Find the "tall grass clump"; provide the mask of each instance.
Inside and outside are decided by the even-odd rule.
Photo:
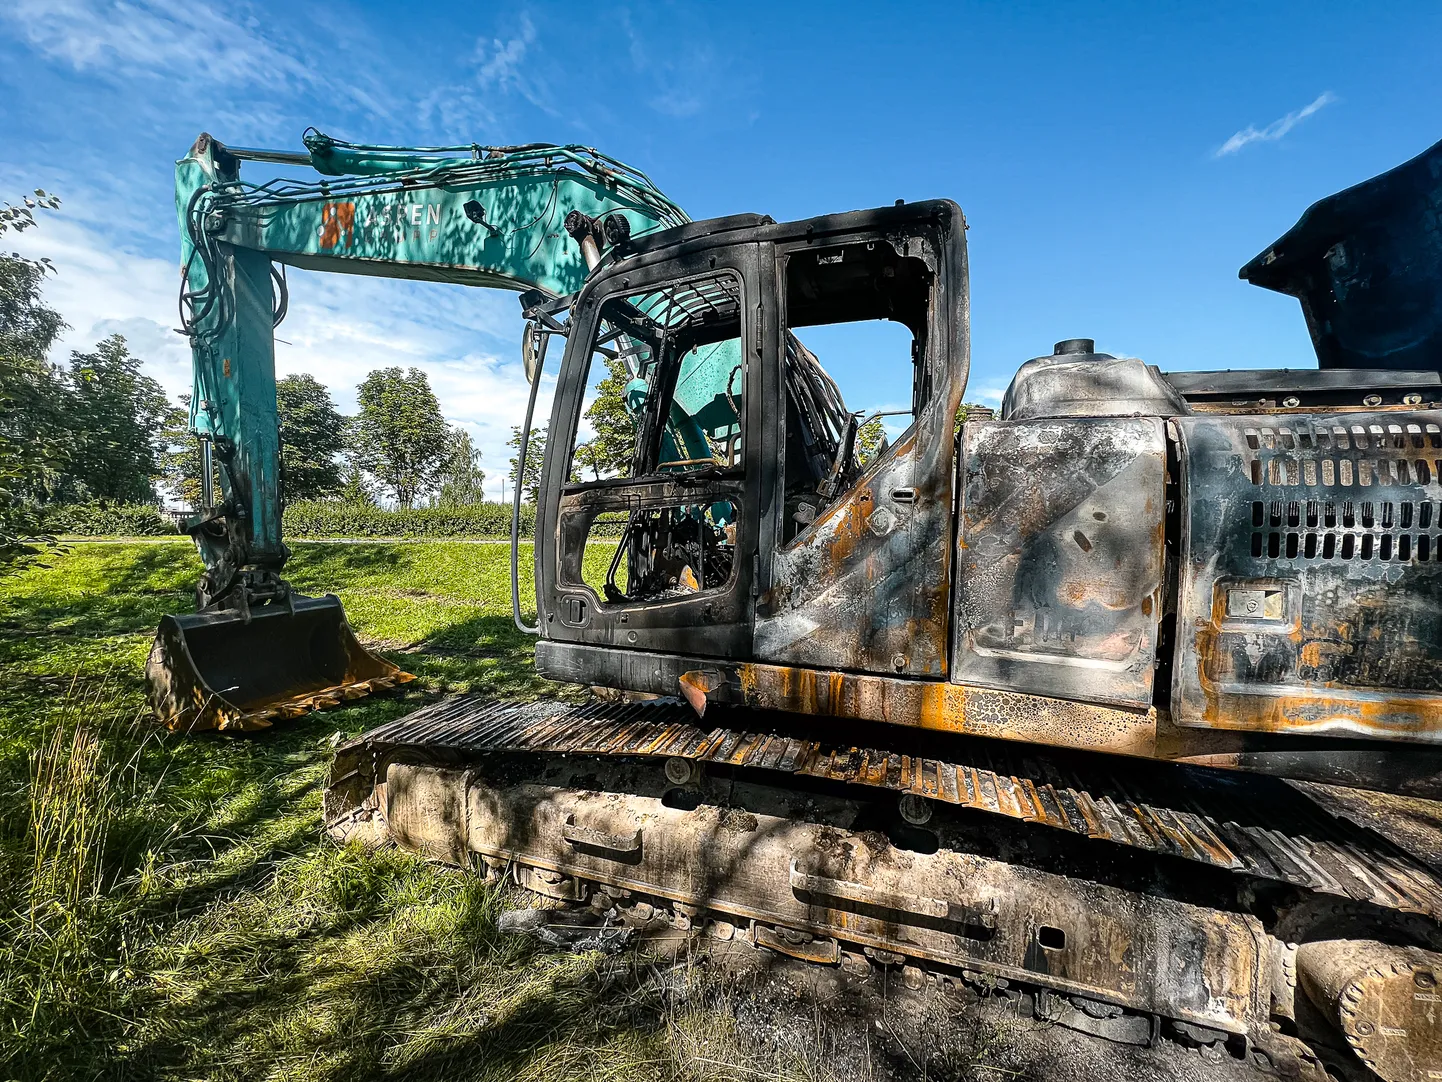
[[[108,856],[111,845],[123,846],[125,806],[138,780],[133,760],[119,757],[138,721],[110,681],[73,682],[53,715],[50,728],[29,754],[26,774],[20,782],[28,791],[28,799],[7,800],[0,842],[0,1056],[0,1077],[22,1077],[66,1045],[77,1051],[114,1031],[114,990],[123,971],[123,946],[112,914],[117,885]],[[16,784],[14,763],[6,782]]]

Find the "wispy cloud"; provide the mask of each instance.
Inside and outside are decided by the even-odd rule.
[[[533,22],[527,13],[522,11],[517,35],[507,39],[493,38],[489,44],[483,41],[477,43],[476,53],[477,67],[476,78],[482,89],[498,88],[502,91],[523,89],[523,64],[527,51],[536,39],[536,30]]]
[[[7,11],[20,36],[41,54],[80,70],[124,78],[147,73],[179,76],[203,67],[211,80],[243,85],[284,80],[308,83],[314,78],[311,70],[287,49],[268,39],[250,20],[237,20],[202,2],[188,3],[177,0],[137,0],[128,4],[99,0],[17,0]]]
[[[1236,153],[1249,144],[1257,142],[1275,142],[1282,138],[1302,121],[1339,99],[1330,91],[1325,91],[1309,104],[1278,119],[1260,129],[1250,125],[1234,134],[1214,152],[1214,157],[1219,158]]]
[[[544,113],[559,117],[560,111],[554,105],[546,82],[540,73],[544,68],[536,54],[537,30],[528,12],[521,11],[515,32],[510,36],[478,40],[475,52],[475,82],[483,94],[499,95],[516,94]]]
[[[358,73],[356,64],[328,65],[315,63],[317,47],[297,30],[258,17],[245,2],[225,6],[205,0],[12,0],[0,5],[0,25],[9,22],[15,36],[40,55],[88,77],[123,86],[138,80],[162,80],[192,97],[223,108],[242,90],[258,91],[280,103],[310,92],[327,100],[345,102],[369,114],[385,117],[391,111],[383,81]],[[231,117],[250,135],[258,125],[247,122],[248,112],[235,111]],[[340,49],[344,43],[337,39],[326,43],[326,49]],[[277,120],[281,110],[275,106],[268,111]]]

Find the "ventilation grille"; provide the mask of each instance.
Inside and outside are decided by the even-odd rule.
[[[1429,501],[1296,501],[1273,500],[1252,502],[1251,556],[1268,559],[1352,559],[1412,562],[1442,562],[1442,504]]]
[[[1249,554],[1255,558],[1273,560],[1365,560],[1442,563],[1442,497],[1426,500],[1428,485],[1442,487],[1442,427],[1435,423],[1396,422],[1246,428],[1246,446],[1256,454],[1249,461],[1251,483],[1256,487],[1311,489],[1312,493],[1298,492],[1290,499],[1253,500]],[[1400,487],[1408,491],[1389,494],[1377,490]],[[1331,490],[1354,490],[1356,497]]]
[[[1442,482],[1442,427],[1434,423],[1376,423],[1364,425],[1320,425],[1307,428],[1277,427],[1248,428],[1244,431],[1248,448],[1259,453],[1249,461],[1253,485],[1359,488],[1398,485],[1427,485]]]

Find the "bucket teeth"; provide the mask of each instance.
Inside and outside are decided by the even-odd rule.
[[[210,729],[232,732],[255,731],[309,712],[339,705],[410,682],[416,677],[363,647],[351,631],[338,598],[296,599],[291,606],[254,609],[248,617],[226,611],[163,618],[147,663],[148,693],[153,712],[169,729],[189,732]]]

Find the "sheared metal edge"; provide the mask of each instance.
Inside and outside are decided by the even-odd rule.
[[[1187,811],[1155,806],[1128,794],[1118,778],[1111,779],[1115,792],[1096,796],[1075,785],[994,770],[978,764],[958,764],[739,729],[700,729],[689,707],[675,701],[569,706],[554,704],[483,704],[464,697],[440,703],[381,726],[342,746],[341,753],[369,751],[381,759],[392,747],[437,744],[472,751],[517,751],[645,757],[677,756],[698,761],[744,766],[904,792],[1196,862],[1442,920],[1442,884],[1426,868],[1395,855],[1360,850],[1351,838],[1325,837],[1332,820],[1317,815],[1307,828],[1316,836],[1293,837],[1253,823],[1240,824],[1225,816],[1238,807],[1230,795],[1209,812],[1199,792],[1184,793]],[[1079,811],[1076,817],[1047,813],[1043,791]]]

